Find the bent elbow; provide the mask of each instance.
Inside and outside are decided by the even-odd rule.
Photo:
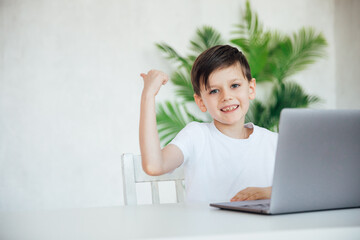
[[[148,164],[144,164],[143,162],[142,167],[145,173],[151,176],[158,176],[163,174],[163,172],[160,167],[153,166]]]
[[[162,173],[158,171],[150,170],[146,170],[145,173],[150,176],[158,176],[162,175]]]

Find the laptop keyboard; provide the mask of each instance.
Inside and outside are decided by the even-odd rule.
[[[237,210],[249,212],[253,212],[264,213],[268,214],[270,210],[270,199],[266,199],[262,200],[242,201],[230,202],[216,203],[210,204],[210,206],[225,209]]]
[[[259,209],[269,209],[270,205],[269,203],[263,203],[265,204],[261,204],[245,205],[240,206],[246,208]]]

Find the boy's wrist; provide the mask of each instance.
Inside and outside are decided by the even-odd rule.
[[[144,101],[148,100],[155,99],[155,94],[151,93],[147,91],[143,91],[141,96],[142,100],[146,100]]]

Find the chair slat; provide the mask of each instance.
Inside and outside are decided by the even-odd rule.
[[[135,172],[133,160],[133,155],[131,154],[123,154],[121,158],[122,172],[123,176],[124,204],[127,205],[136,205],[137,203],[137,198],[135,180]]]
[[[155,204],[160,204],[159,191],[159,189],[158,182],[151,182],[152,198],[152,203]]]
[[[123,179],[124,201],[125,205],[137,205],[136,183],[149,182],[151,183],[152,199],[152,204],[160,204],[159,188],[158,183],[160,181],[175,181],[176,192],[177,198],[177,202],[184,202],[185,198],[184,185],[183,186],[184,175],[184,171],[182,166],[170,173],[159,176],[150,176],[146,174],[143,170],[140,155],[135,155],[127,153],[122,155],[121,160],[122,167]]]
[[[176,180],[175,182],[176,190],[177,202],[183,202],[185,201],[183,181],[181,180]]]
[[[144,182],[159,181],[170,181],[183,180],[184,178],[184,174],[183,167],[180,167],[174,170],[173,172],[158,176],[151,176],[145,173],[143,170],[140,156],[135,156],[134,158],[135,172],[135,181],[138,183]]]

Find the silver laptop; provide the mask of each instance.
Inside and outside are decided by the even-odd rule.
[[[278,214],[311,211],[360,207],[360,110],[321,110],[299,109],[284,109],[281,113],[273,183],[271,200],[264,200],[218,203],[211,203],[210,206],[225,209],[268,214]]]

